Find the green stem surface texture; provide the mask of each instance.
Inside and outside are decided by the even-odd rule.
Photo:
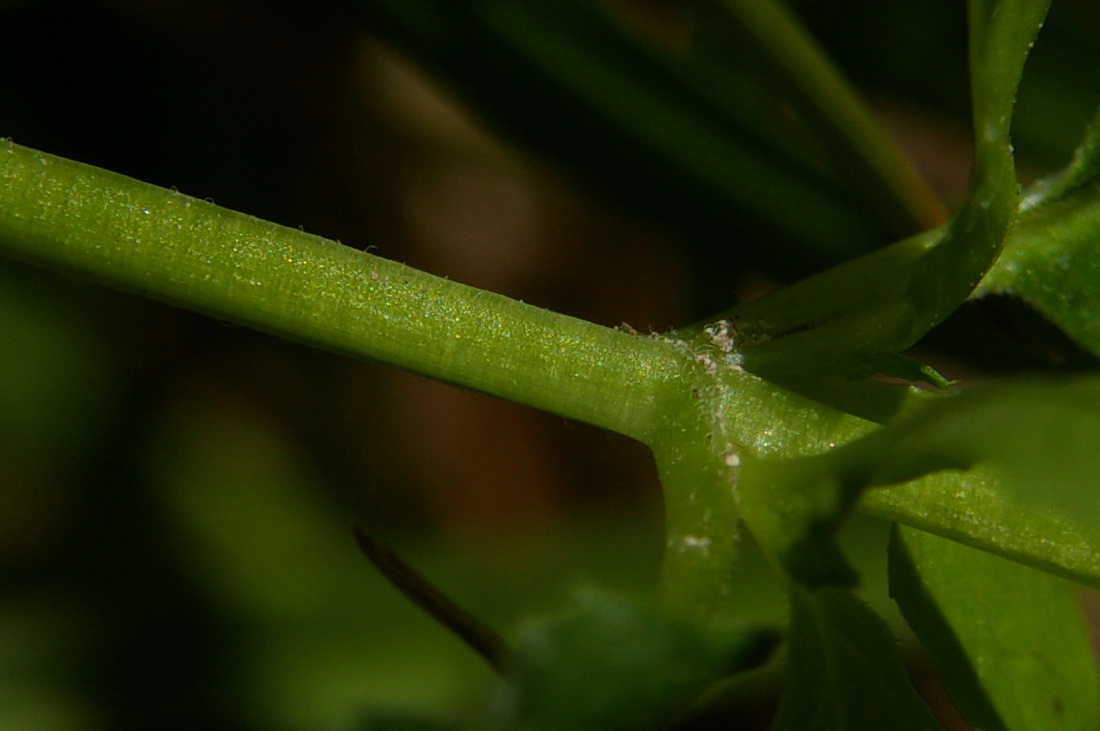
[[[684,361],[668,344],[588,323],[450,281],[321,238],[221,208],[207,202],[3,141],[0,145],[0,252],[16,258],[81,275],[119,288],[327,349],[378,361],[617,431],[645,441],[659,411],[661,386],[675,378]]]
[[[669,552],[664,585],[695,611],[711,616],[732,589],[727,580],[738,540],[737,477],[743,458],[809,457],[870,431],[872,424],[796,395],[741,370],[723,332],[713,329],[690,340],[640,337],[577,320],[439,278],[345,246],[95,168],[2,142],[0,146],[0,252],[333,351],[372,359],[620,432],[652,446],[664,478],[669,514]],[[861,503],[867,511],[1095,585],[1100,584],[1100,566],[1094,533],[1050,517],[1043,525],[1008,501],[995,481],[972,482],[965,474],[939,473],[909,484],[868,492]]]

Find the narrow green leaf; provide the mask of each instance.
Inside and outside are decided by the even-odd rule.
[[[890,587],[906,619],[931,654],[940,678],[961,713],[976,728],[985,730],[1046,731],[1050,729],[1090,731],[1100,727],[1100,681],[1076,594],[1065,580],[915,529],[895,528],[890,547]]]
[[[944,239],[924,257],[915,270],[909,285],[909,299],[913,302],[917,320],[906,344],[910,345],[943,320],[966,299],[999,255],[1018,208],[1018,189],[1011,143],[1011,120],[1017,89],[1027,55],[1042,25],[1051,0],[971,0],[969,4],[970,40],[970,62],[975,150],[975,165],[971,192],[967,202],[953,220]]]
[[[1090,376],[1074,378],[1008,382],[980,387],[926,404],[863,440],[841,448],[830,455],[849,478],[864,481],[870,486],[904,481],[938,469],[965,468],[987,463],[1022,505],[1082,522],[1100,521],[1100,463],[1094,457],[1100,450],[1100,378]]]
[[[915,237],[820,274],[771,297],[766,297],[729,313],[753,336],[744,349],[744,368],[798,390],[798,378],[811,382],[821,372],[858,372],[858,363],[874,353],[903,351],[914,344],[964,302],[998,256],[1017,210],[1018,192],[1010,139],[1011,115],[1022,67],[1047,8],[1048,0],[1007,0],[993,4],[977,0],[971,4],[970,53],[976,160],[971,191],[966,203],[948,225],[926,235]]]
[[[875,431],[818,456],[789,460],[748,461],[742,475],[743,491],[760,482],[783,485],[784,496],[771,511],[782,516],[828,514],[820,506],[842,505],[867,488],[900,485],[880,495],[865,495],[863,503],[879,515],[915,525],[1096,584],[1100,568],[1100,465],[1093,456],[1100,452],[1100,378],[1090,377],[1018,381],[979,386],[959,393],[914,404],[906,413]],[[927,476],[927,482],[904,483]],[[804,495],[800,502],[786,497]],[[747,520],[751,510],[743,506]]]
[[[795,585],[791,590],[792,615],[786,685],[774,731],[880,731],[887,729],[902,731],[925,731],[941,728],[927,705],[911,685],[895,641],[884,622],[848,590],[829,587],[813,591]]]
[[[975,294],[979,297],[988,294],[1009,294],[1019,297],[1090,352],[1100,356],[1100,251],[1096,244],[1100,234],[1100,188],[1093,188],[1056,203],[1025,211],[1003,255]]]
[[[964,472],[949,470],[935,473],[885,489],[865,491],[857,506],[858,511],[889,521],[901,523],[1100,589],[1100,524],[1084,522],[1053,512],[1021,509],[1020,500],[1008,490],[989,466],[980,466]]]
[[[1100,117],[1099,113],[1071,162],[1062,172],[1034,184],[1026,192],[1020,218],[999,260],[974,294],[979,297],[989,294],[1006,294],[1019,297],[1091,352],[1100,356],[1100,249],[1095,245],[1100,236]]]
[[[725,11],[704,13],[705,22],[717,21],[718,31],[726,31],[726,43],[738,44],[740,52],[760,60],[777,86],[806,122],[833,166],[858,193],[868,207],[886,220],[898,236],[907,236],[943,224],[947,215],[932,189],[843,77],[841,73],[780,0],[725,0],[713,5]],[[700,9],[705,11],[713,6],[704,2]]]

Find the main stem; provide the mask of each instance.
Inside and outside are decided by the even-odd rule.
[[[681,594],[676,602],[709,615],[729,588],[724,575],[734,555],[737,511],[728,477],[736,449],[747,448],[764,458],[818,453],[829,443],[844,443],[860,430],[857,421],[735,370],[719,369],[715,380],[697,344],[629,335],[458,284],[325,240],[114,174],[0,141],[0,253],[95,279],[113,286],[324,348],[383,362],[619,432],[653,446],[668,484],[670,557],[666,570],[666,589]],[[974,512],[952,477],[934,477],[908,486],[883,489],[864,496],[865,510],[1091,583],[1100,581],[1093,532],[1032,525],[1033,517],[1004,505],[993,514]],[[700,422],[684,414],[698,408]]]
[[[327,349],[378,361],[613,430],[647,442],[659,415],[662,399],[683,367],[683,358],[666,343],[613,330],[449,281],[321,238],[215,206],[201,200],[3,141],[0,145],[0,253],[93,279],[170,303]]]

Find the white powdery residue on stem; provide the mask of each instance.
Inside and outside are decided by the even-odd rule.
[[[738,478],[742,461],[738,450],[734,448],[732,444],[727,443],[726,448],[722,455],[722,461],[726,468],[726,480],[735,500],[739,502],[740,498],[738,492]]]
[[[691,351],[691,346],[687,341],[664,334],[658,333],[650,333],[649,337],[654,340],[668,344],[682,351]]]
[[[703,328],[703,332],[708,336],[712,344],[722,355],[723,364],[730,369],[740,371],[742,363],[742,355],[735,350],[738,340],[737,325],[732,321],[725,318]]]
[[[681,545],[684,550],[694,550],[704,552],[709,552],[711,545],[711,539],[704,536],[686,535],[681,540]]]
[[[704,353],[699,353],[694,356],[695,361],[703,366],[707,375],[713,375],[717,373],[718,367],[714,360],[708,355]]]
[[[733,351],[736,341],[736,329],[730,320],[723,319],[705,327],[704,331],[710,338],[716,347],[723,353],[728,354]]]

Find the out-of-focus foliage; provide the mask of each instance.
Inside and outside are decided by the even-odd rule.
[[[660,551],[653,476],[641,451],[607,437],[372,369],[5,263],[0,284],[0,646],[0,726],[15,728],[353,728],[374,711],[442,716],[470,712],[490,677],[461,646],[417,614],[356,556],[346,525],[367,514],[441,585],[502,629],[528,610],[555,607],[578,575],[638,588],[650,580]],[[688,322],[762,283],[733,237],[772,278],[792,277],[888,241],[796,146],[777,148],[759,129],[791,123],[773,101],[745,136],[746,155],[766,160],[779,199],[810,179],[808,195],[842,211],[825,217],[820,206],[770,206],[770,217],[715,204],[695,218],[700,194],[675,157],[664,167],[622,151],[608,163],[584,144],[571,151],[580,183],[489,143],[376,40],[385,34],[344,3],[264,6],[248,3],[24,2],[0,4],[0,136],[197,194],[254,214],[328,234],[443,273],[462,271],[475,283],[611,324],[624,320],[643,330]],[[791,3],[826,48],[896,127],[934,180],[956,180],[967,156],[964,20],[956,2]],[[1094,107],[1100,62],[1095,3],[1057,2],[1024,78],[1013,135],[1025,175],[1052,170],[1069,155]],[[1023,272],[1009,283],[1021,293],[1040,262],[1059,266],[1038,282],[1059,297],[1052,310],[1040,292],[1028,301],[1095,352],[1091,302],[1066,299],[1081,281],[1081,239],[1061,240],[1058,229],[1011,240],[1003,271]],[[1012,349],[996,328],[963,313],[931,344],[957,359],[1019,372],[1050,362],[1081,362],[1073,350]],[[632,60],[625,81],[593,78],[593,100],[645,118],[645,104],[678,107],[666,87],[638,85]],[[613,214],[589,203],[583,179],[624,178],[633,190],[644,172],[653,208]],[[773,617],[778,593],[751,561],[738,569],[749,604]],[[777,227],[811,233],[828,245],[813,247],[793,235],[771,238]],[[574,519],[575,510],[599,511],[615,505],[611,521]],[[1038,208],[1020,221],[1022,233],[1047,226]],[[722,158],[701,147],[692,158],[703,168]],[[749,104],[719,91],[707,104]],[[563,105],[544,127],[578,116]],[[488,101],[508,109],[522,100],[491,94]],[[677,38],[677,26],[657,23],[657,36]],[[655,145],[675,118],[643,139]],[[515,71],[486,58],[489,73]]]

